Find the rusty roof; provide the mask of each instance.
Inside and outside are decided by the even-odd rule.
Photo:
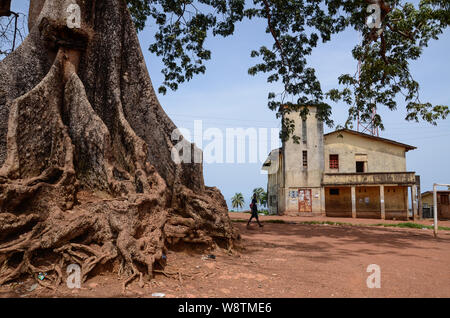
[[[438,190],[435,192],[440,193],[449,193],[450,195],[450,190]],[[433,193],[433,191],[428,191],[421,193],[421,197],[422,196],[430,194],[432,195]]]

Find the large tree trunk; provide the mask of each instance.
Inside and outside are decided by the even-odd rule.
[[[160,106],[151,83],[133,24],[124,0],[77,1],[81,9],[82,22],[80,30],[66,27],[66,8],[73,0],[31,0],[29,21],[30,34],[19,48],[0,63],[0,192],[0,284],[19,278],[23,274],[35,275],[45,271],[59,284],[64,266],[71,263],[81,264],[84,281],[98,264],[118,263],[117,269],[129,275],[124,284],[135,277],[152,276],[155,266],[164,266],[166,258],[164,254],[171,245],[183,242],[230,248],[238,235],[232,227],[224,198],[216,188],[205,187],[201,164],[176,164],[171,158],[172,142],[170,137],[176,127]]]

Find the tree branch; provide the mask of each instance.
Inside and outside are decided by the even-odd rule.
[[[386,23],[386,24],[389,28],[392,31],[402,36],[411,40],[414,40],[414,38],[412,34],[413,33],[408,33],[408,34],[401,31],[396,28],[389,23]]]
[[[274,40],[276,45],[280,51],[281,59],[282,59],[282,63],[290,70],[290,64],[286,62],[283,48],[272,26],[271,19],[270,6],[267,0],[263,0],[265,7],[267,17],[268,25],[270,31]]]

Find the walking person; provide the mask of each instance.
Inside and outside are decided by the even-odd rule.
[[[263,227],[263,225],[259,222],[257,205],[257,201],[256,194],[254,194],[252,198],[252,201],[250,205],[251,209],[251,216],[249,220],[248,219],[247,227],[249,226],[252,219],[255,218],[260,227]]]

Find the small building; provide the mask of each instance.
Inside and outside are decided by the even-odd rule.
[[[300,138],[299,143],[295,143],[292,138],[282,144],[281,148],[272,151],[261,168],[268,171],[268,202],[269,212],[273,214],[308,216],[320,215],[324,216],[393,219],[409,219],[408,191],[411,190],[413,216],[416,217],[420,202],[418,195],[420,191],[420,178],[413,172],[406,170],[406,152],[417,148],[407,144],[346,129],[341,129],[327,134],[323,133],[323,123],[316,118],[316,107],[308,107],[310,112],[304,121],[297,112],[286,115],[295,122],[294,134]]]
[[[446,220],[450,219],[450,204],[449,202],[450,190],[437,191],[437,215],[439,220]],[[421,196],[423,208],[423,218],[430,218],[434,217],[433,191],[427,191],[423,193],[422,192]]]

